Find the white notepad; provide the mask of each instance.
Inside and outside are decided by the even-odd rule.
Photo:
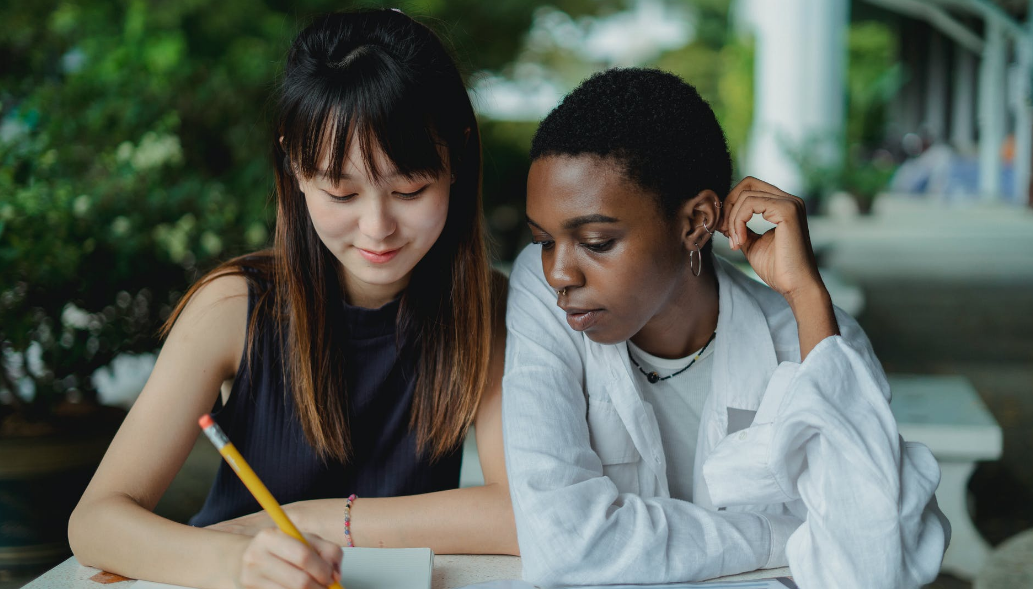
[[[429,548],[406,548],[402,549],[378,548],[343,548],[342,576],[341,584],[347,589],[431,589],[434,552]],[[133,589],[172,589],[178,586],[144,581],[138,581],[132,585]]]

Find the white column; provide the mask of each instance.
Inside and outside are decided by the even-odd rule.
[[[1033,159],[1033,0],[1028,0],[1028,7],[1025,39],[1018,44],[1018,66],[1015,113],[1015,136],[1016,140],[1015,159],[1013,164],[1014,176],[1013,199],[1016,204],[1031,204],[1029,189],[1031,170],[1031,159]]]
[[[947,45],[943,36],[938,31],[932,30],[929,36],[928,68],[926,73],[924,127],[934,141],[941,141],[945,139],[946,110],[947,82]]]
[[[975,59],[972,53],[960,45],[955,45],[951,127],[951,142],[959,152],[970,154],[975,152],[974,117],[975,91],[976,86],[975,65]]]
[[[979,188],[982,196],[993,199],[1001,197],[1000,179],[1002,166],[1000,153],[1004,137],[1005,125],[1006,45],[1001,24],[994,20],[987,20],[986,25],[986,43],[980,66],[978,118],[979,132]]]
[[[756,0],[747,3],[739,13],[748,19],[755,36],[754,118],[744,170],[748,174],[762,178],[792,193],[800,194],[805,187],[799,170],[787,153],[786,146],[800,146],[807,141],[838,138],[842,134],[844,115],[844,72],[846,52],[845,35],[848,18],[848,0]],[[840,141],[829,141],[823,157],[832,160],[841,157]]]

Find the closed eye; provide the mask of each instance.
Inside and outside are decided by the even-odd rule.
[[[583,243],[582,246],[591,251],[599,253],[607,251],[612,248],[615,240],[611,239],[601,243]]]
[[[336,195],[331,193],[324,190],[324,193],[331,198],[334,202],[338,202],[343,203],[351,201],[357,194],[354,193],[346,195]]]
[[[543,249],[548,250],[552,248],[555,243],[551,240],[543,240],[532,238],[531,243],[537,245],[541,245]]]
[[[429,184],[422,187],[415,191],[407,193],[403,192],[395,192],[395,196],[396,195],[401,198],[406,200],[413,199],[417,197],[426,190]]]

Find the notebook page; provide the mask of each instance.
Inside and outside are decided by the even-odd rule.
[[[341,584],[348,589],[431,589],[431,584],[434,553],[428,548],[383,549],[373,548],[345,548],[343,552],[342,575]]]
[[[381,549],[375,548],[343,548],[343,555],[341,584],[348,589],[430,589],[431,585],[434,553],[428,548]],[[145,581],[138,581],[132,585],[132,589],[184,589],[177,586]]]

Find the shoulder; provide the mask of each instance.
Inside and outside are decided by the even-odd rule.
[[[192,307],[191,313],[196,315],[214,312],[221,316],[229,315],[247,317],[249,306],[249,297],[259,301],[273,295],[274,287],[274,266],[273,257],[267,252],[263,251],[235,258],[224,263],[204,276],[193,290],[187,294],[188,301],[182,312],[185,316]]]
[[[217,322],[228,314],[234,315],[239,314],[246,315],[248,304],[248,295],[249,291],[248,280],[242,274],[230,272],[222,272],[205,278],[203,282],[192,295],[183,310],[178,322],[191,321],[195,322],[199,320]]]
[[[547,281],[543,270],[541,256],[541,245],[530,244],[522,250],[514,262],[509,278],[508,309],[507,322],[512,322],[515,316],[528,316],[541,320],[551,317],[559,318],[564,326],[566,325],[562,310],[556,305],[556,294]]]
[[[490,271],[490,283],[491,301],[494,315],[498,317],[500,312],[504,314],[508,294],[509,280],[507,275],[498,269],[492,268]]]
[[[223,371],[229,374],[235,373],[245,346],[248,319],[249,289],[247,278],[239,273],[228,271],[214,273],[204,278],[202,283],[193,291],[169,332],[165,347],[172,348],[189,349],[191,354],[219,365]]]
[[[511,279],[516,275],[522,274],[526,272],[533,274],[541,274],[542,269],[541,258],[541,246],[532,243],[524,247],[517,256],[513,264],[513,268],[510,274]]]
[[[505,323],[508,294],[509,281],[507,276],[502,271],[493,268],[490,272],[490,294],[493,338],[497,345],[504,345],[506,330]]]
[[[541,245],[529,244],[520,253],[514,261],[509,277],[509,287],[511,299],[514,291],[525,291],[537,296],[551,299],[555,299],[555,293],[548,284],[543,271],[541,256]]]

